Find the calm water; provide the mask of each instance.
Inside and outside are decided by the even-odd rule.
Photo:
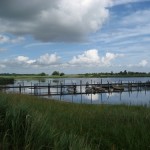
[[[83,103],[102,104],[118,104],[137,105],[145,105],[150,106],[150,89],[144,90],[146,89],[142,89],[141,91],[127,92],[109,93],[89,94],[85,95],[85,94],[79,95],[75,95],[55,96],[45,96],[45,98],[53,98],[57,100],[67,101],[68,102]],[[46,85],[49,83],[52,85],[56,85],[61,83],[66,84],[70,84],[74,83],[78,84],[82,81],[83,84],[87,82],[92,83],[101,83],[101,78],[66,78],[64,79],[60,78],[62,79],[46,79],[38,81],[36,80],[17,80],[14,85],[19,85],[17,84],[26,85],[32,85],[36,84],[41,85]],[[142,78],[104,78],[102,79],[102,83],[108,83],[108,82],[117,83],[124,82],[122,83],[133,82],[135,83],[140,81],[143,82],[150,80],[150,77],[146,77]],[[24,88],[26,89],[22,89],[22,93],[25,93],[30,94],[28,93],[33,93],[33,90],[28,88]],[[42,93],[47,92],[47,89],[39,89],[39,91],[37,92]],[[19,89],[8,89],[9,93],[11,91],[18,92]],[[54,92],[58,92],[56,91],[57,89],[52,88],[51,91]],[[79,87],[76,89],[80,91]],[[83,88],[83,92],[85,90],[84,86]],[[65,90],[67,89],[62,89]]]

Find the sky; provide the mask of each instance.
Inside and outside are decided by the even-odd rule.
[[[66,74],[90,73],[107,72],[118,72],[126,70],[129,71],[150,72],[150,0],[72,0],[25,0],[1,0],[0,5],[0,73],[39,73],[43,72],[50,74],[54,71],[64,72]]]

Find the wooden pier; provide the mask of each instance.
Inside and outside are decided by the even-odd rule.
[[[84,83],[83,84],[82,79],[79,84],[74,83],[70,84],[61,83],[53,84],[47,83],[46,85],[45,82],[42,86],[42,84],[35,84],[27,85],[21,84],[9,86],[0,86],[0,91],[5,91],[23,94],[25,93],[38,96],[46,96],[65,95],[69,95],[80,94],[82,97],[82,94],[94,94],[99,93],[126,92],[135,91],[146,90],[150,89],[150,81],[144,82],[139,82],[115,83],[108,82],[104,84],[102,83],[102,79],[100,83],[87,83],[89,82]]]

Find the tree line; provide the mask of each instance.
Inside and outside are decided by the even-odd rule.
[[[108,76],[150,76],[150,71],[149,73],[143,72],[136,72],[124,70],[125,71],[116,72],[110,71],[112,72],[106,72],[92,73],[78,74],[79,76],[92,77]],[[34,74],[25,74],[9,73],[0,73],[0,76],[49,76],[49,74],[47,74],[43,72],[42,73]],[[50,75],[54,76],[64,76],[65,74],[65,73],[57,71],[53,71]]]
[[[150,71],[149,73],[143,72],[136,72],[124,70],[125,71],[116,72],[116,73],[112,71],[111,72],[107,72],[93,73],[87,73],[83,75],[87,76],[92,76],[96,77],[103,76],[150,76]]]
[[[11,73],[0,73],[0,76],[49,76],[49,74],[47,74],[44,72],[36,74],[25,74]],[[64,76],[65,74],[65,73],[57,71],[53,71],[51,75],[56,76]]]

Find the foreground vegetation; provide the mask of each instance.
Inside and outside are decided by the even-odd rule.
[[[145,150],[150,148],[150,133],[149,129],[150,121],[150,108],[143,107],[137,106],[128,106],[120,105],[122,106],[99,105],[85,105],[66,103],[57,101],[41,99],[39,98],[25,95],[9,94],[4,94],[0,93],[0,149],[4,149],[19,150],[24,149],[28,150],[32,149],[41,150],[49,149],[53,150],[99,150],[97,149],[106,150],[110,149],[114,150],[116,149],[139,150],[143,149]]]

